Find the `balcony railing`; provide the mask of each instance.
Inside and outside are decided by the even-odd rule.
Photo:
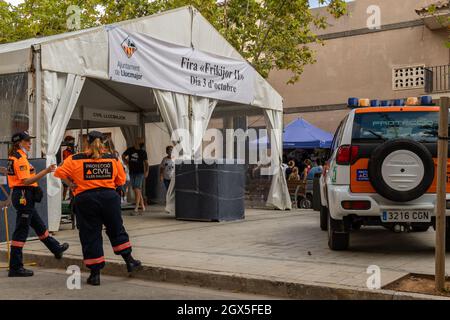
[[[425,93],[435,93],[450,92],[450,65],[442,65],[444,66],[425,67]]]

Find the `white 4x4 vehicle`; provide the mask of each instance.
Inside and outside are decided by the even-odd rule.
[[[402,231],[425,232],[431,226],[435,227],[434,211],[436,198],[436,181],[438,126],[439,107],[408,107],[371,107],[355,109],[342,121],[335,135],[330,153],[330,157],[320,181],[321,187],[321,204],[320,225],[322,230],[328,230],[329,246],[331,250],[346,250],[349,246],[350,232],[364,225],[380,225],[397,232]],[[447,187],[447,208],[446,215],[450,216],[450,170],[448,170]],[[447,217],[446,247],[450,249],[450,237],[449,222]]]

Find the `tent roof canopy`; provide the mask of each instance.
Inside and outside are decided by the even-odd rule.
[[[87,78],[82,91],[78,100],[70,122],[67,129],[75,129],[83,127],[80,121],[81,117],[82,108],[104,109],[111,111],[118,111],[137,112],[141,114],[145,123],[156,122],[161,122],[156,101],[150,89],[145,87],[111,81],[92,78]],[[212,117],[214,118],[229,117],[233,117],[239,114],[250,116],[261,116],[262,109],[252,106],[244,105],[223,101],[219,101]],[[90,121],[89,127],[112,127],[117,126],[113,123],[105,122],[101,123],[97,123]]]
[[[307,121],[301,118],[300,118],[287,125],[284,131],[284,148],[329,148],[333,139],[333,135],[321,129],[316,127]]]
[[[330,148],[333,138],[332,134],[316,127],[307,121],[301,118],[293,121],[285,127],[283,137],[283,149],[305,149],[326,148]],[[268,144],[268,137],[266,136],[252,142],[253,145],[258,144]]]
[[[154,15],[126,21],[107,26],[103,26],[46,37],[30,39],[14,43],[0,45],[0,74],[31,71],[33,50],[41,50],[41,66],[43,70],[65,73],[70,73],[98,80],[109,81],[108,58],[109,54],[107,29],[118,26],[126,31],[142,33],[157,39],[183,46],[192,47],[198,50],[219,56],[244,61],[246,61],[211,24],[192,6],[187,6]],[[282,111],[282,98],[263,77],[257,74],[255,80],[255,99],[251,105],[258,107]],[[136,97],[127,91],[127,98],[135,99],[144,99],[144,97]],[[124,88],[122,83],[119,87]]]

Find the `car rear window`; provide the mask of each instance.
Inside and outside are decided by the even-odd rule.
[[[354,122],[352,139],[355,141],[370,141],[389,140],[399,138],[408,138],[420,142],[436,142],[438,135],[438,112],[425,112],[381,112],[356,114]]]

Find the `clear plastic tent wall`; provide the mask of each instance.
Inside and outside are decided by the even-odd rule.
[[[0,75],[0,120],[1,124],[0,129],[0,159],[7,159],[8,155],[8,148],[12,133],[30,129],[29,128],[29,114],[27,97],[28,85],[28,73],[17,73],[13,74]]]

